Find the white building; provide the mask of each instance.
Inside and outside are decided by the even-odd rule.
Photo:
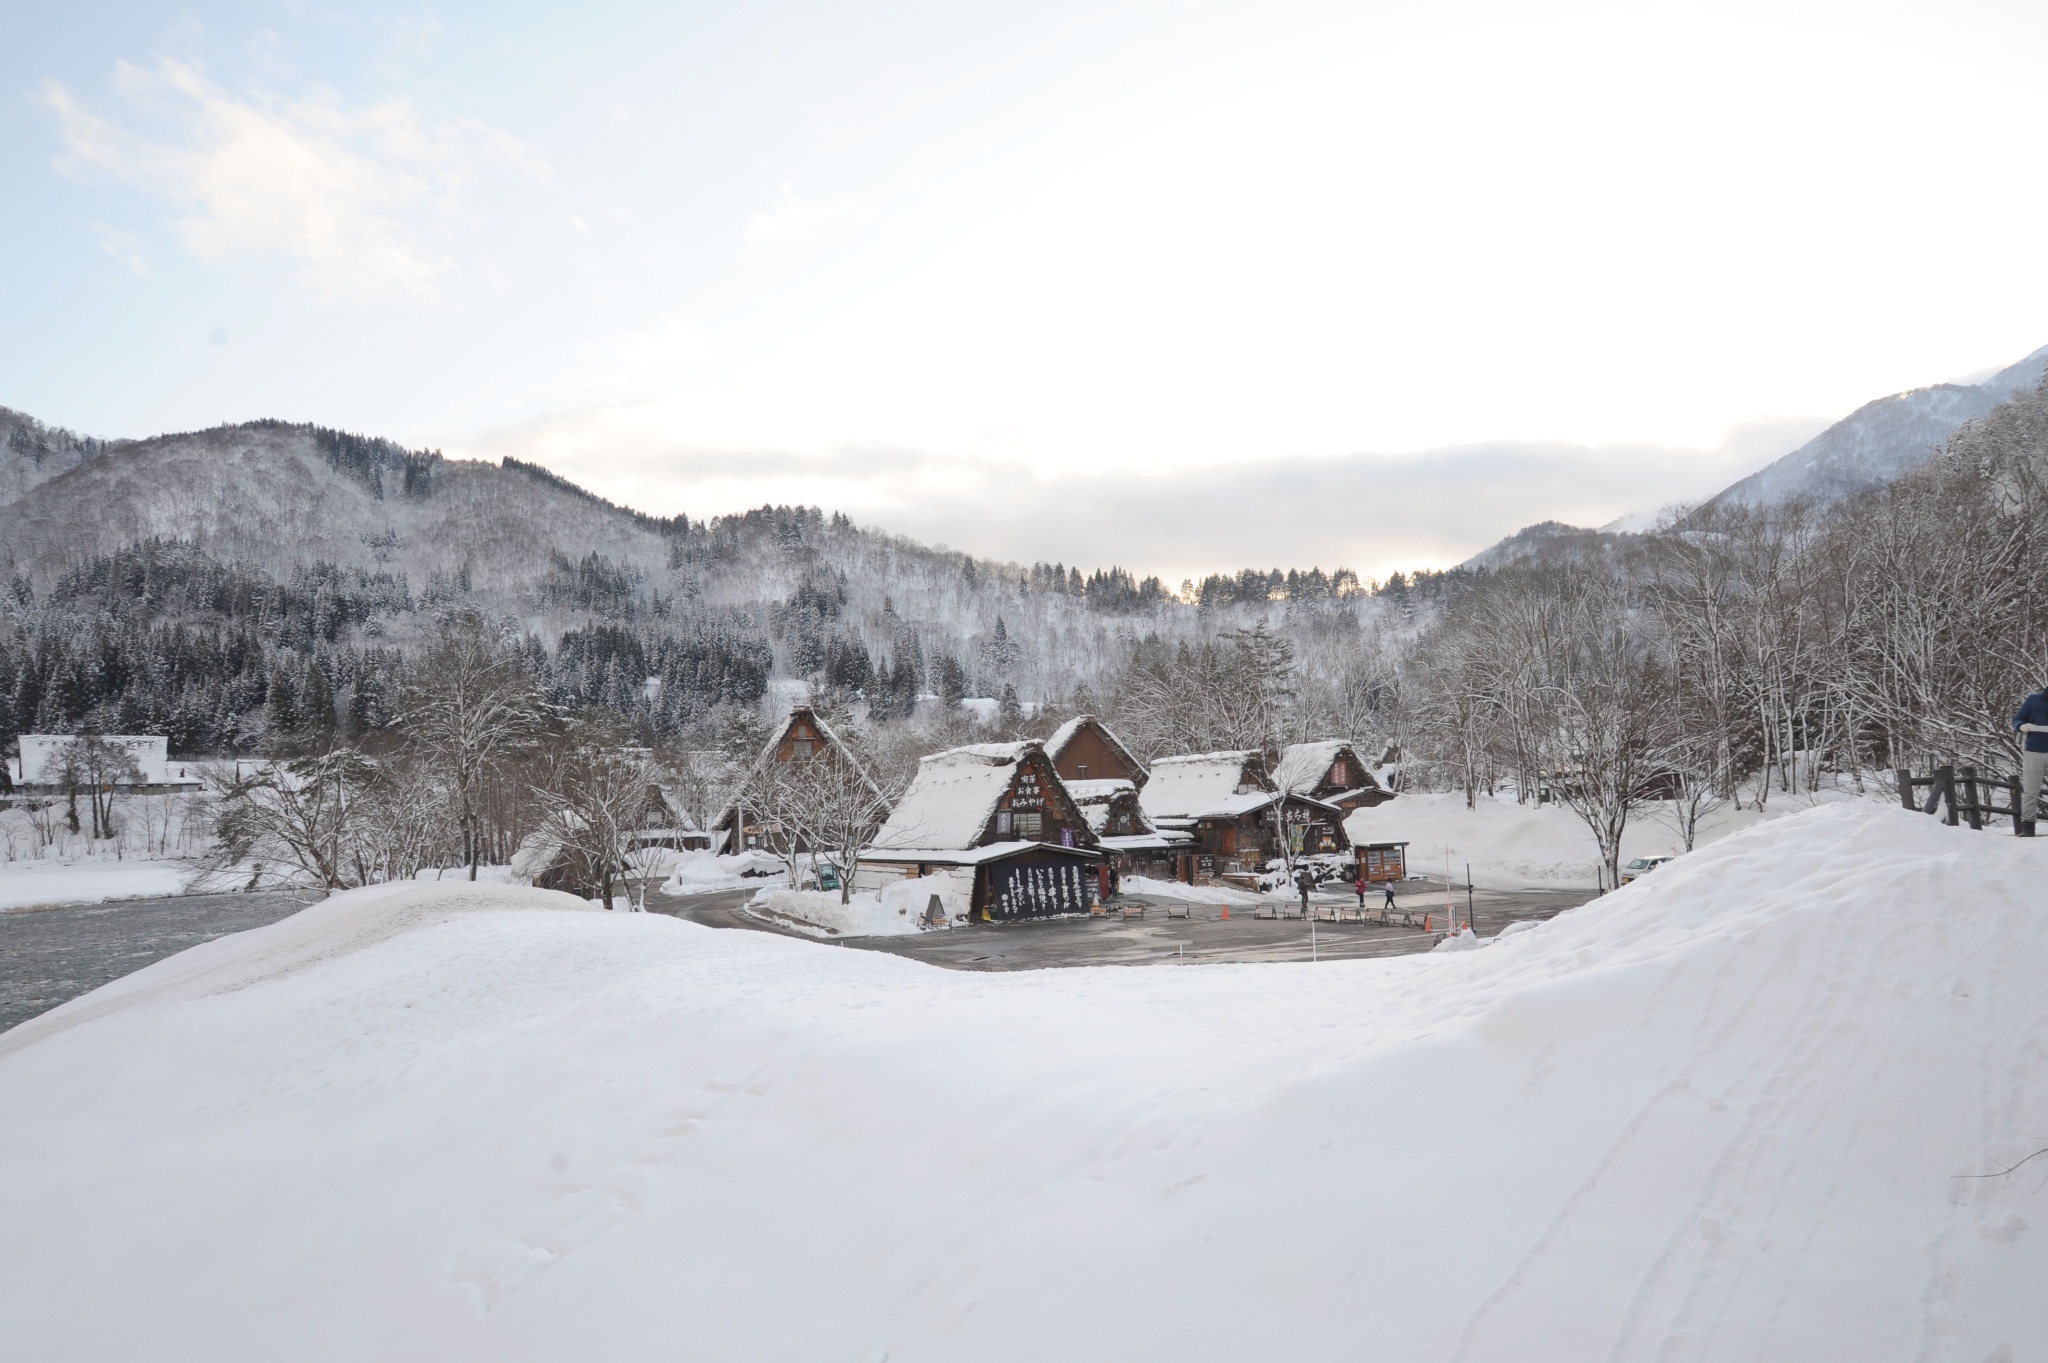
[[[142,786],[176,789],[198,789],[201,784],[198,763],[186,760],[173,760],[168,757],[168,739],[160,735],[103,735],[106,743],[126,749],[134,758],[143,775]],[[75,739],[72,735],[23,734],[19,738],[21,757],[10,764],[10,774],[18,787],[54,787],[62,784],[62,749]]]

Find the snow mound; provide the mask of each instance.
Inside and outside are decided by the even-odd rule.
[[[1259,896],[1225,886],[1196,886],[1177,881],[1132,875],[1121,878],[1120,887],[1123,892],[1147,898],[1169,899],[1194,903],[1237,906],[1257,904]]]
[[[783,924],[822,935],[843,936],[901,935],[920,931],[918,920],[928,904],[930,886],[920,888],[915,880],[890,885],[882,891],[855,892],[844,905],[838,891],[800,891],[777,887],[759,890],[748,905],[750,911]]]
[[[1448,866],[1451,877],[1462,884],[1469,868],[1474,885],[1490,889],[1555,888],[1596,888],[1599,848],[1583,821],[1561,804],[1519,804],[1510,798],[1480,797],[1475,808],[1467,809],[1463,794],[1407,793],[1392,801],[1351,813],[1344,825],[1353,844],[1406,841],[1408,875],[1441,882]],[[1766,810],[1721,808],[1707,815],[1698,832],[1697,845],[1704,846],[1748,828],[1822,804],[1855,798],[1826,790],[1810,795],[1780,794]],[[1684,846],[1661,804],[1652,803],[1633,816],[1622,839],[1623,861],[1639,856],[1682,854]]]
[[[780,876],[786,880],[786,866],[780,858],[757,850],[747,850],[735,855],[719,855],[703,849],[676,853],[671,864],[670,877],[663,887],[663,892],[672,895],[695,894],[737,888],[758,888],[765,878]]]
[[[2048,1335],[2048,1203],[2038,1177],[1985,1178],[2048,1143],[2048,844],[1954,828],[1896,809],[1841,805],[1776,820],[1730,837],[1596,902],[1469,952],[1303,965],[952,974],[899,958],[645,915],[520,911],[533,892],[463,887],[495,912],[389,905],[316,932],[318,910],[186,953],[13,1033],[0,1048],[0,1356],[85,1358],[186,1357],[1032,1360],[1775,1358],[1843,1361],[2024,1357]]]
[[[106,1015],[178,1004],[241,991],[330,963],[388,940],[455,917],[487,909],[603,911],[598,906],[566,893],[490,883],[400,881],[337,894],[264,928],[225,936],[199,945],[115,981],[0,1035],[0,1057],[39,1039]]]

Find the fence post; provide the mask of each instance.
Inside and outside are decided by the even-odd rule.
[[[1895,769],[1896,784],[1903,808],[1910,811],[1919,812],[1912,792],[1912,778],[1909,769]]]
[[[1955,767],[1945,765],[1936,768],[1934,773],[1935,787],[1930,800],[1929,812],[1933,813],[1943,802],[1946,806],[1944,822],[1951,827],[1958,826],[1959,820],[1955,797]]]
[[[1982,815],[1976,769],[1972,766],[1963,766],[1958,769],[1958,776],[1962,784],[1965,797],[1964,809],[1966,822],[1973,830],[1982,831]]]

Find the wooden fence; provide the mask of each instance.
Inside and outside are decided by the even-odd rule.
[[[2002,778],[1979,773],[1974,766],[1939,766],[1927,777],[1915,777],[1905,768],[1894,771],[1903,808],[1931,815],[1942,813],[1948,826],[1964,824],[1981,831],[1989,818],[2010,818],[2017,836],[2032,837],[2035,831],[2034,810],[2022,811],[2018,777]],[[2004,805],[1991,803],[1993,793],[2005,796]],[[1928,789],[1924,800],[1915,793],[1922,788]]]

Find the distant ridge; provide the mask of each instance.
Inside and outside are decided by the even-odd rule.
[[[1751,506],[1776,505],[1799,499],[1826,505],[1892,482],[1926,461],[1965,423],[1982,417],[2019,394],[2035,390],[2048,372],[2048,346],[2043,347],[1978,385],[1938,384],[1870,401],[1825,430],[1804,445],[1720,492],[1708,504]]]
[[[2016,397],[2037,390],[2048,376],[2048,346],[2044,346],[1977,385],[1940,384],[1891,395],[1866,403],[1795,450],[1729,486],[1704,503],[1709,506],[1773,506],[1801,500],[1824,506],[1891,483],[1927,461],[1965,424],[1982,418]],[[1599,548],[1625,535],[1651,528],[1655,518],[1638,513],[1622,516],[1597,529],[1576,527],[1555,521],[1538,522],[1500,540],[1458,565],[1463,568],[1489,568],[1553,555],[1569,547]]]

